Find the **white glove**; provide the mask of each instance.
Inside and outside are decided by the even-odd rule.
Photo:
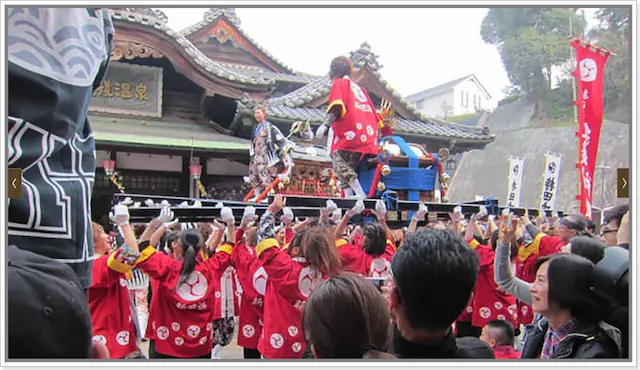
[[[165,230],[169,230],[174,228],[179,222],[179,218],[178,220],[177,218],[172,221],[165,223],[164,222],[164,226]]]
[[[185,208],[189,207],[189,203],[187,201],[183,201],[185,202],[180,203],[178,207]]]
[[[381,200],[377,200],[376,202],[375,209],[377,213],[385,213],[387,212],[387,208],[385,202]]]
[[[192,204],[192,208],[201,208],[202,206],[202,204],[200,200],[195,200],[193,206]]]
[[[285,225],[289,225],[293,220],[294,219],[294,215],[292,209],[289,207],[285,207],[283,210],[283,216],[280,217],[280,219]]]
[[[223,208],[224,206],[225,205],[221,202],[218,202],[215,206],[215,208]]]
[[[417,221],[424,221],[425,219],[426,214],[428,213],[428,209],[426,205],[425,204],[421,204],[419,205],[419,209],[413,216],[413,218]]]
[[[338,209],[338,206],[331,200],[327,200],[326,205],[326,209],[329,214],[331,214],[336,210]]]
[[[255,213],[255,207],[253,206],[247,206],[244,210],[243,216],[241,222],[241,226],[245,227],[249,225],[257,219],[257,217]]]
[[[358,200],[353,208],[347,211],[347,213],[349,216],[350,217],[360,214],[364,211],[365,208],[363,200]]]
[[[327,130],[327,125],[324,125],[324,124],[320,126],[319,127],[316,132],[316,138],[321,139],[319,138],[323,138]]]
[[[155,204],[153,200],[149,199],[147,199],[144,203],[147,207],[151,208],[155,207]]]
[[[491,214],[493,215],[489,215],[488,218],[488,220],[491,221],[495,220],[495,215]]]
[[[342,211],[341,209],[337,209],[332,213],[331,217],[331,221],[332,221],[335,223],[340,223],[342,219]]]
[[[110,220],[119,227],[129,224],[129,214],[128,207],[123,204],[119,204],[114,206],[113,211],[109,215]]]
[[[234,217],[232,209],[229,207],[223,207],[220,212],[220,215],[223,222],[228,225],[231,224],[235,223],[235,217]]]
[[[130,197],[126,197],[124,200],[119,203],[120,204],[127,206],[131,205],[133,202],[133,201]]]
[[[164,199],[164,200],[161,201],[163,202],[160,202],[160,207],[166,207],[171,205],[168,200]]]
[[[139,208],[141,204],[141,202],[134,202],[132,208]]]
[[[158,221],[163,224],[172,221],[174,218],[174,214],[170,207],[166,206],[161,209],[159,216],[157,218]]]

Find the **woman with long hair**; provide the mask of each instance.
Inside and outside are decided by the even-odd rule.
[[[265,358],[300,358],[305,348],[305,340],[300,328],[304,304],[317,285],[322,281],[337,274],[340,270],[340,262],[335,249],[335,239],[329,229],[321,226],[308,229],[298,258],[293,258],[280,249],[275,237],[274,226],[275,216],[286,205],[282,195],[276,195],[273,202],[262,216],[259,224],[257,244],[255,251],[268,276],[264,305],[264,324],[263,333],[258,344],[258,349]]]
[[[309,298],[303,312],[302,328],[306,339],[315,358],[351,358],[374,359],[395,359],[393,355],[386,353],[392,343],[390,316],[387,305],[382,295],[377,289],[374,284],[353,273],[342,273],[322,282]]]
[[[544,317],[529,329],[522,353],[522,358],[560,359],[569,358],[619,358],[621,354],[620,339],[619,335],[614,337],[599,326],[602,319],[602,309],[594,300],[591,294],[590,285],[594,264],[586,258],[572,254],[562,253],[538,259],[535,266],[536,278],[530,288],[533,310]]]
[[[201,252],[204,247],[204,241],[200,231],[189,229],[182,232],[180,243],[183,250],[183,259],[179,261],[162,253],[157,253],[155,247],[149,243],[149,237],[163,224],[174,219],[169,207],[164,207],[159,217],[151,222],[141,239],[138,246],[140,250],[131,254],[137,257],[136,266],[158,282],[150,310],[154,318],[151,323],[155,341],[155,353],[150,354],[150,358],[210,358],[212,349],[213,327],[213,313],[212,309],[218,277],[229,266],[232,245],[223,245],[219,247],[219,252],[204,261]]]

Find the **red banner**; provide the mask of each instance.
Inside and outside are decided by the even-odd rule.
[[[610,54],[607,50],[585,43],[575,38],[570,44],[576,49],[577,63],[577,69],[573,72],[577,82],[577,100],[579,129],[577,133],[579,145],[579,150],[577,167],[579,171],[580,181],[580,193],[578,197],[580,201],[580,212],[588,219],[592,219],[592,210],[594,175],[598,148],[603,116],[604,104],[603,85],[605,65]]]

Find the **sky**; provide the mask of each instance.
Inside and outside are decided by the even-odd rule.
[[[301,8],[236,8],[236,13],[241,22],[240,27],[261,46],[285,64],[297,71],[318,75],[326,75],[332,58],[357,50],[361,43],[368,42],[383,68],[379,71],[395,90],[406,96],[470,74],[475,74],[492,96],[488,108],[495,107],[504,96],[502,90],[510,84],[496,47],[484,43],[479,32],[482,21],[488,10],[484,8]],[[168,16],[168,26],[177,31],[199,22],[207,9],[203,8],[158,8]]]

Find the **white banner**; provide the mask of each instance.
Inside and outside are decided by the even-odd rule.
[[[554,210],[560,171],[562,157],[548,152],[545,155],[545,159],[544,176],[542,186],[541,199],[540,206],[542,210]]]
[[[522,176],[524,164],[524,158],[514,157],[510,157],[509,160],[510,164],[509,167],[508,184],[507,201],[506,203],[508,207],[513,208],[518,208],[520,204],[520,195],[522,180]]]

